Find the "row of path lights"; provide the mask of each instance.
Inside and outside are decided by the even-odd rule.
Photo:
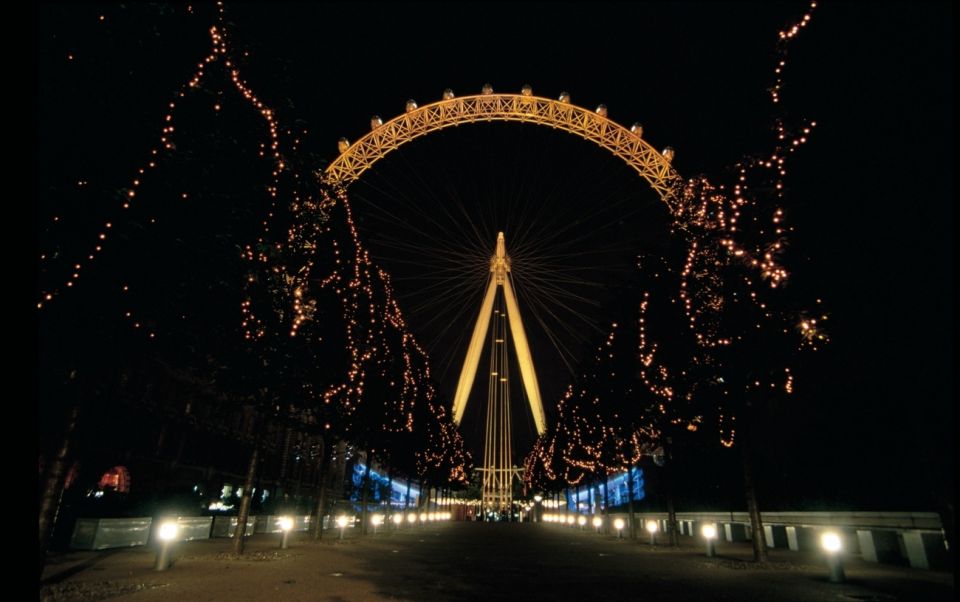
[[[821,534],[820,541],[822,547],[826,553],[829,570],[829,581],[833,583],[844,583],[845,575],[841,560],[842,540],[839,534],[833,531],[826,531]],[[543,522],[565,524],[569,526],[576,524],[582,531],[587,522],[587,517],[583,515],[565,514],[545,514],[542,518]],[[706,543],[706,557],[712,557],[716,556],[716,543],[718,532],[715,524],[704,524],[701,529],[701,533]],[[650,545],[656,545],[656,534],[660,530],[656,521],[647,521],[645,527],[650,536]],[[615,518],[612,522],[613,527],[617,532],[617,537],[621,539],[625,523],[622,518]],[[594,516],[592,524],[598,534],[602,532],[603,520],[600,516]]]
[[[165,571],[171,566],[171,548],[179,532],[179,525],[174,521],[164,521],[156,532],[160,543],[155,560],[154,571]],[[283,516],[278,519],[277,524],[282,532],[280,548],[287,549],[289,544],[289,536],[294,527],[295,522],[292,517]],[[451,512],[438,512],[436,513],[423,513],[419,515],[420,523],[449,520],[453,517]],[[334,520],[340,531],[339,539],[343,541],[346,528],[351,520],[345,515],[340,515]],[[377,530],[388,519],[382,514],[374,514],[371,519],[375,535]],[[397,529],[401,528],[404,518],[404,513],[395,513],[390,518],[395,525]],[[411,526],[417,523],[418,513],[410,513],[406,515],[406,519]]]

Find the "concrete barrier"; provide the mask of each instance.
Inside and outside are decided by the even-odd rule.
[[[146,545],[150,536],[152,520],[150,516],[139,518],[116,518],[78,519],[75,524],[70,546],[75,549],[95,550]]]
[[[238,523],[238,516],[216,516],[213,521],[212,537],[233,537]],[[245,536],[253,535],[254,531],[256,516],[248,516],[245,532]]]
[[[837,531],[841,536],[844,552],[871,562],[907,565],[918,568],[949,569],[949,559],[938,513],[928,512],[863,512],[839,511],[835,512],[763,512],[760,517],[764,524],[763,535],[768,546],[774,548],[787,548],[794,551],[820,551],[819,535],[826,529]],[[677,512],[677,518],[680,534],[701,539],[701,527],[706,524],[716,524],[718,537],[731,542],[750,541],[753,536],[749,514],[745,512]],[[639,525],[651,520],[657,521],[663,530],[667,516],[665,512],[636,513]],[[619,513],[609,518],[620,517],[626,521],[626,513]]]

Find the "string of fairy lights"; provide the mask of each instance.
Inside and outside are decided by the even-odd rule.
[[[580,484],[585,478],[627,468],[656,446],[666,427],[678,427],[697,432],[706,418],[698,397],[709,397],[716,420],[720,445],[732,448],[736,438],[736,413],[730,400],[745,396],[772,393],[794,394],[796,374],[788,364],[769,370],[767,378],[754,377],[741,385],[731,378],[723,379],[725,358],[735,351],[743,358],[751,354],[742,344],[754,330],[797,339],[796,350],[816,350],[828,341],[821,298],[815,301],[816,310],[788,311],[776,308],[768,296],[784,286],[790,276],[782,260],[792,226],[788,226],[783,206],[788,159],[807,141],[817,123],[808,120],[789,128],[778,117],[771,151],[760,157],[747,159],[733,166],[731,182],[714,185],[704,176],[688,179],[676,193],[680,201],[673,215],[673,230],[686,243],[686,252],[677,279],[676,301],[695,340],[695,351],[675,365],[659,354],[662,345],[654,340],[648,328],[649,292],[642,292],[637,319],[637,384],[643,388],[647,399],[638,403],[633,391],[619,390],[607,404],[622,408],[640,407],[640,413],[633,421],[601,411],[601,402],[615,376],[605,368],[614,360],[613,348],[617,327],[616,323],[577,386],[570,385],[556,405],[556,422],[536,443],[525,461],[526,486],[548,490]],[[781,103],[787,47],[811,21],[817,3],[812,0],[801,19],[779,33],[771,99],[774,106]],[[746,308],[753,307],[747,326],[730,318],[734,307]]]
[[[290,151],[296,157],[301,138],[290,130],[282,130],[276,114],[242,77],[228,42],[224,3],[217,1],[215,24],[209,28],[211,48],[187,81],[178,88],[163,117],[158,146],[150,150],[147,162],[137,170],[124,194],[120,209],[131,210],[147,174],[158,167],[163,158],[176,151],[174,119],[178,105],[191,91],[197,91],[211,69],[220,66],[240,97],[254,108],[265,124],[265,140],[259,143],[258,155],[271,163],[270,181],[266,188],[269,203],[256,244],[245,244],[240,257],[250,264],[245,297],[239,300],[241,335],[247,340],[264,342],[281,334],[265,316],[269,307],[280,319],[290,337],[295,337],[315,318],[323,291],[332,291],[339,305],[345,333],[348,368],[342,381],[318,387],[305,382],[302,390],[322,406],[337,402],[344,422],[335,426],[347,437],[353,431],[371,429],[386,432],[416,432],[422,448],[414,453],[418,470],[446,483],[465,482],[471,459],[462,438],[436,397],[430,374],[429,359],[407,327],[394,296],[388,273],[374,265],[357,234],[345,190],[318,180],[317,194],[301,194],[301,175],[281,151],[281,130],[291,138]],[[293,180],[285,206],[292,219],[282,241],[273,240],[272,224],[281,208],[281,179],[285,175]],[[86,262],[77,261],[63,287],[74,288],[85,265],[101,254],[114,221],[106,221]],[[277,311],[275,297],[258,310],[257,290],[266,282],[274,283],[274,295],[282,297],[280,305],[289,304],[293,312]],[[384,411],[369,413],[383,417],[379,423],[358,425],[354,415],[362,403],[379,403]],[[348,236],[339,241],[328,214],[333,206],[342,208]],[[37,306],[41,310],[62,294],[62,288],[55,286],[41,291]],[[312,277],[315,263],[322,260],[334,268],[320,280]],[[123,316],[137,330],[146,323],[128,309]],[[374,380],[384,388],[375,396],[364,395],[366,387]],[[220,94],[212,107],[215,112],[223,110]],[[120,292],[130,293],[130,285],[124,283]],[[334,428],[328,418],[323,427]],[[310,342],[322,344],[321,336]],[[416,413],[418,405],[428,411]]]

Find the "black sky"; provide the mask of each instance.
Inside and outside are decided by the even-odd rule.
[[[788,118],[817,120],[816,134],[794,161],[787,179],[796,233],[792,240],[793,284],[823,298],[831,314],[831,345],[816,361],[821,371],[799,391],[787,425],[770,435],[771,458],[792,460],[771,479],[799,483],[809,497],[903,509],[944,483],[953,468],[953,41],[952,10],[947,3],[824,3],[789,52],[783,95]],[[445,87],[467,95],[489,81],[496,90],[517,91],[525,83],[547,97],[566,89],[581,107],[606,103],[613,118],[627,125],[640,120],[654,146],[677,148],[676,166],[683,175],[715,174],[747,153],[766,151],[773,119],[766,89],[772,82],[777,31],[803,14],[805,3],[694,3],[374,4],[354,3],[227,4],[233,50],[250,52],[242,69],[248,81],[278,113],[281,122],[306,128],[305,147],[320,159],[335,158],[337,138],[362,136],[373,113],[392,118],[410,97],[424,103],[438,98]],[[39,94],[38,225],[41,247],[56,239],[65,256],[84,255],[99,223],[114,211],[116,196],[156,139],[166,102],[208,50],[209,10],[150,4],[45,6],[38,8]]]

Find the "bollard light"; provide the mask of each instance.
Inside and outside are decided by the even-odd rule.
[[[650,541],[651,545],[655,545],[655,539],[658,528],[656,521],[647,521],[645,528],[650,535]]]
[[[161,524],[157,534],[161,544],[157,554],[154,570],[159,571],[163,571],[169,569],[169,563],[170,548],[172,541],[176,538],[179,528],[176,522],[168,521]]]
[[[716,527],[712,524],[708,524],[703,526],[701,530],[702,534],[706,540],[706,556],[711,557],[715,556],[715,545],[714,541],[717,535]]]
[[[337,517],[336,522],[337,525],[340,529],[340,535],[339,539],[342,540],[344,537],[344,532],[348,522],[348,518],[344,515],[342,515]]]
[[[568,521],[566,521],[568,525],[572,525],[575,524],[575,517],[572,515],[568,515],[567,520]]]
[[[624,527],[624,521],[620,518],[616,518],[613,523],[614,528],[618,531],[618,538],[622,538],[622,531]]]
[[[842,541],[838,533],[832,531],[828,531],[821,534],[821,545],[827,553],[828,564],[830,572],[829,577],[829,581],[833,583],[841,583],[845,581],[845,576],[840,556],[842,549]]]
[[[378,514],[374,514],[371,518],[371,522],[374,528],[374,535],[376,535],[377,530],[379,526],[383,524],[384,520],[383,515]]]
[[[397,527],[398,528],[402,525],[403,519],[403,515],[399,513],[392,516],[392,520]]]
[[[581,529],[586,525],[587,521],[586,517],[582,515],[580,515],[577,519],[577,523],[580,527]]]
[[[278,520],[278,524],[282,532],[281,549],[286,549],[288,546],[288,537],[291,530],[293,529],[294,523],[293,519],[289,517],[282,517]]]
[[[415,513],[411,513],[407,515],[407,520],[410,524],[414,524],[416,522],[417,518]]]
[[[595,527],[598,533],[599,533],[601,528],[603,524],[603,520],[600,516],[595,516],[592,521],[593,526]]]
[[[538,494],[534,496],[534,500],[536,503],[540,503],[543,499],[544,498],[540,495]]]

